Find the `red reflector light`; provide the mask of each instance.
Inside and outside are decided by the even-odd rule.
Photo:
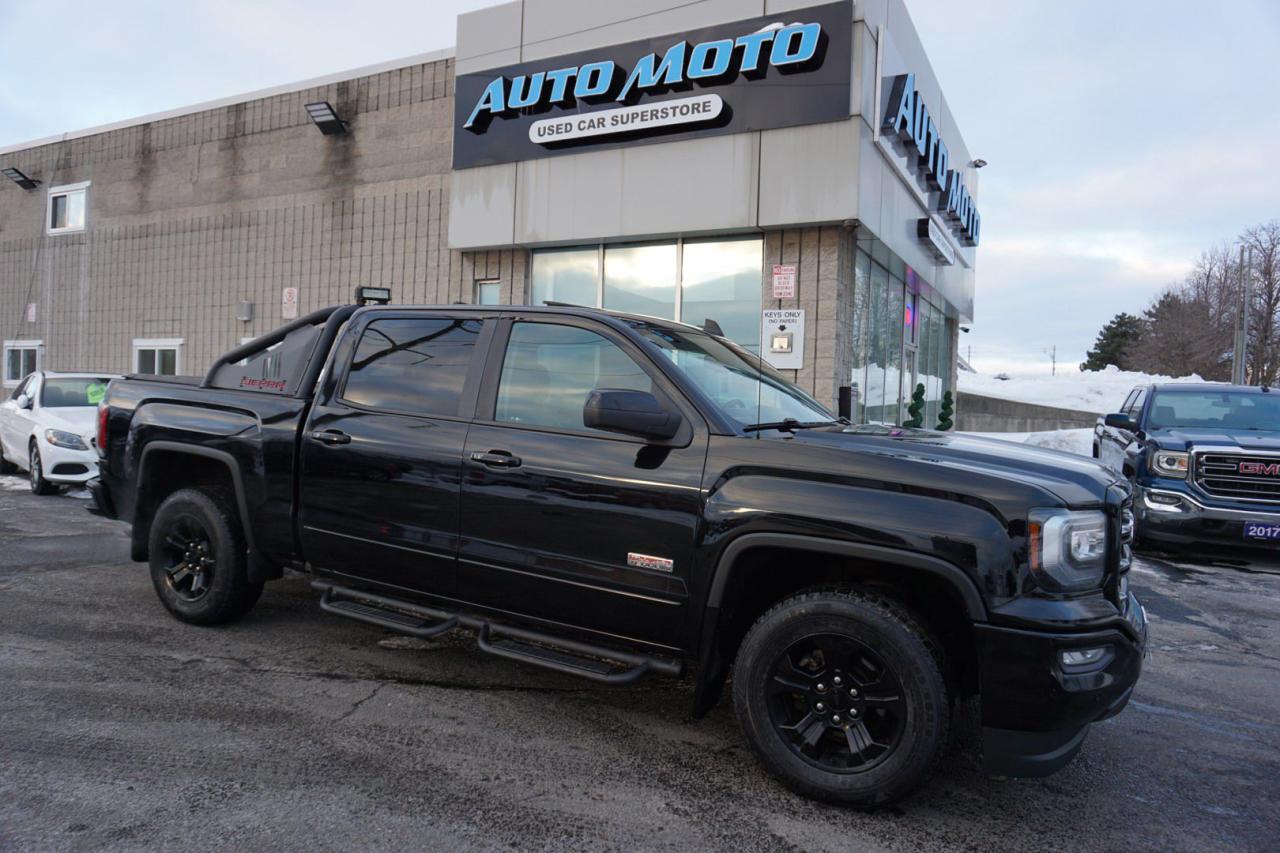
[[[97,416],[97,432],[96,441],[97,447],[100,453],[105,454],[106,450],[107,429],[109,413],[109,408],[104,404],[99,404]]]

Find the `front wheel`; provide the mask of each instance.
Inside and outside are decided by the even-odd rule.
[[[44,478],[41,457],[37,446],[34,442],[30,445],[29,456],[29,477],[30,489],[33,494],[43,496],[54,494],[58,491],[58,487]]]
[[[741,727],[767,769],[795,791],[809,797],[861,808],[883,806],[906,796],[924,781],[942,754],[948,736],[950,706],[938,650],[912,616],[893,602],[868,593],[808,592],[784,600],[762,615],[745,637],[734,665],[733,701]]]
[[[196,624],[211,625],[233,621],[248,611],[261,595],[262,585],[249,583],[247,576],[247,552],[238,517],[229,509],[231,500],[219,494],[209,494],[193,488],[174,492],[161,504],[152,522],[149,541],[150,570],[154,588],[163,605],[180,620]]]

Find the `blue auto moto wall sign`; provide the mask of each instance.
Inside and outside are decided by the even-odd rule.
[[[458,76],[456,81],[453,165],[455,169],[538,158],[593,149],[841,120],[850,116],[852,4],[846,1],[791,11],[584,52]]]

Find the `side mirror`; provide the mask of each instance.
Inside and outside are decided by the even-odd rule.
[[[16,403],[19,409],[27,410],[32,408],[32,399],[25,393],[20,395],[16,400]]]
[[[1122,413],[1113,413],[1105,416],[1104,422],[1106,426],[1131,432],[1136,432],[1138,428],[1137,424],[1128,414]]]
[[[631,435],[647,439],[662,441],[671,439],[678,433],[683,419],[679,414],[666,411],[652,393],[638,391],[611,389],[597,389],[589,394],[583,410],[583,422],[586,427]]]

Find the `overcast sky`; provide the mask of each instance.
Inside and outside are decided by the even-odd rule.
[[[1138,312],[1162,286],[1183,276],[1201,250],[1235,237],[1244,227],[1280,216],[1280,1],[1275,0],[1123,0],[906,0],[971,152],[991,163],[982,173],[978,200],[983,219],[973,331],[960,341],[986,371],[1048,365],[1047,348],[1056,343],[1059,361],[1074,370],[1102,324],[1119,310]],[[457,12],[492,4],[492,0],[367,0],[357,4],[327,0],[258,0],[67,2],[0,0],[0,146],[450,46]]]

